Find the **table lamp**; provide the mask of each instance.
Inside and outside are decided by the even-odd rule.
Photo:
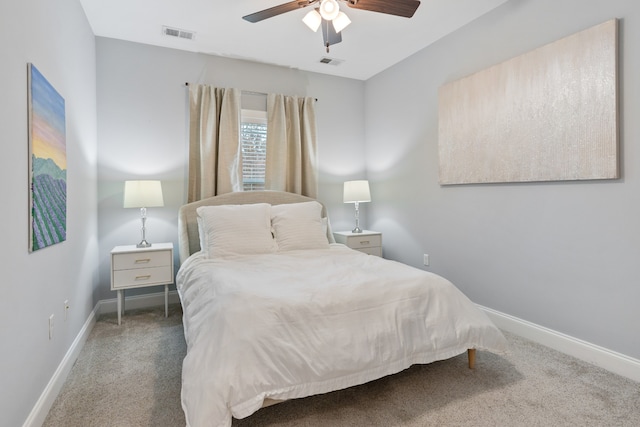
[[[371,200],[368,180],[357,180],[353,181],[348,181],[344,183],[343,203],[355,203],[355,228],[351,231],[354,233],[362,233],[362,230],[359,225],[359,203],[364,202],[370,202]]]
[[[161,182],[158,180],[133,180],[129,181],[125,181],[124,192],[124,199],[123,208],[140,208],[142,224],[141,232],[142,234],[142,240],[136,246],[139,248],[151,247],[151,243],[147,242],[146,237],[146,230],[145,226],[146,220],[146,209],[150,207],[160,207],[164,206]]]

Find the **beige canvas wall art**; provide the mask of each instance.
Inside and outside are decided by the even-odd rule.
[[[619,178],[618,139],[618,60],[617,19],[612,20],[572,35],[464,78],[443,85],[438,93],[439,135],[439,181],[441,185],[454,184],[608,179]]]

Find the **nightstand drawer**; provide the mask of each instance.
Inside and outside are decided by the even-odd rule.
[[[140,286],[148,286],[155,283],[164,284],[173,280],[172,273],[172,269],[170,265],[147,268],[139,268],[123,270],[113,270],[113,278],[112,289],[125,288],[130,288]]]
[[[360,233],[355,233],[347,231],[333,232],[336,243],[341,243],[352,249],[371,255],[382,256],[382,233],[368,230],[364,230]]]
[[[160,251],[149,251],[129,253],[113,254],[113,270],[121,270],[149,268],[164,266],[171,266],[172,262],[172,254],[170,250],[164,250]]]
[[[382,257],[382,249],[381,245],[376,247],[358,248],[354,248],[355,250],[371,255]]]
[[[350,248],[357,249],[375,247],[381,247],[381,235],[366,235],[362,236],[350,236],[346,239],[348,240],[347,244]]]

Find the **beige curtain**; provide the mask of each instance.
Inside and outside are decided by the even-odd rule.
[[[240,119],[241,91],[237,89],[230,89],[218,88],[206,85],[189,85],[190,115],[189,175],[188,192],[188,203],[205,198],[234,191],[242,191],[242,161],[240,141]]]
[[[270,93],[267,97],[267,145],[265,183],[265,189],[290,192],[316,198],[318,190],[317,167],[317,136],[315,114],[315,99],[309,97],[301,98]]]

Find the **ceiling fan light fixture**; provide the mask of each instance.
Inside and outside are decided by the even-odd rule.
[[[343,12],[339,12],[335,19],[332,22],[336,33],[338,33],[348,26],[351,22],[351,21],[348,16],[344,13]]]
[[[313,31],[316,33],[321,24],[322,18],[320,14],[316,9],[312,10],[306,14],[302,21]]]
[[[320,6],[320,14],[323,19],[330,21],[336,18],[340,12],[338,4],[336,0],[322,0]]]

